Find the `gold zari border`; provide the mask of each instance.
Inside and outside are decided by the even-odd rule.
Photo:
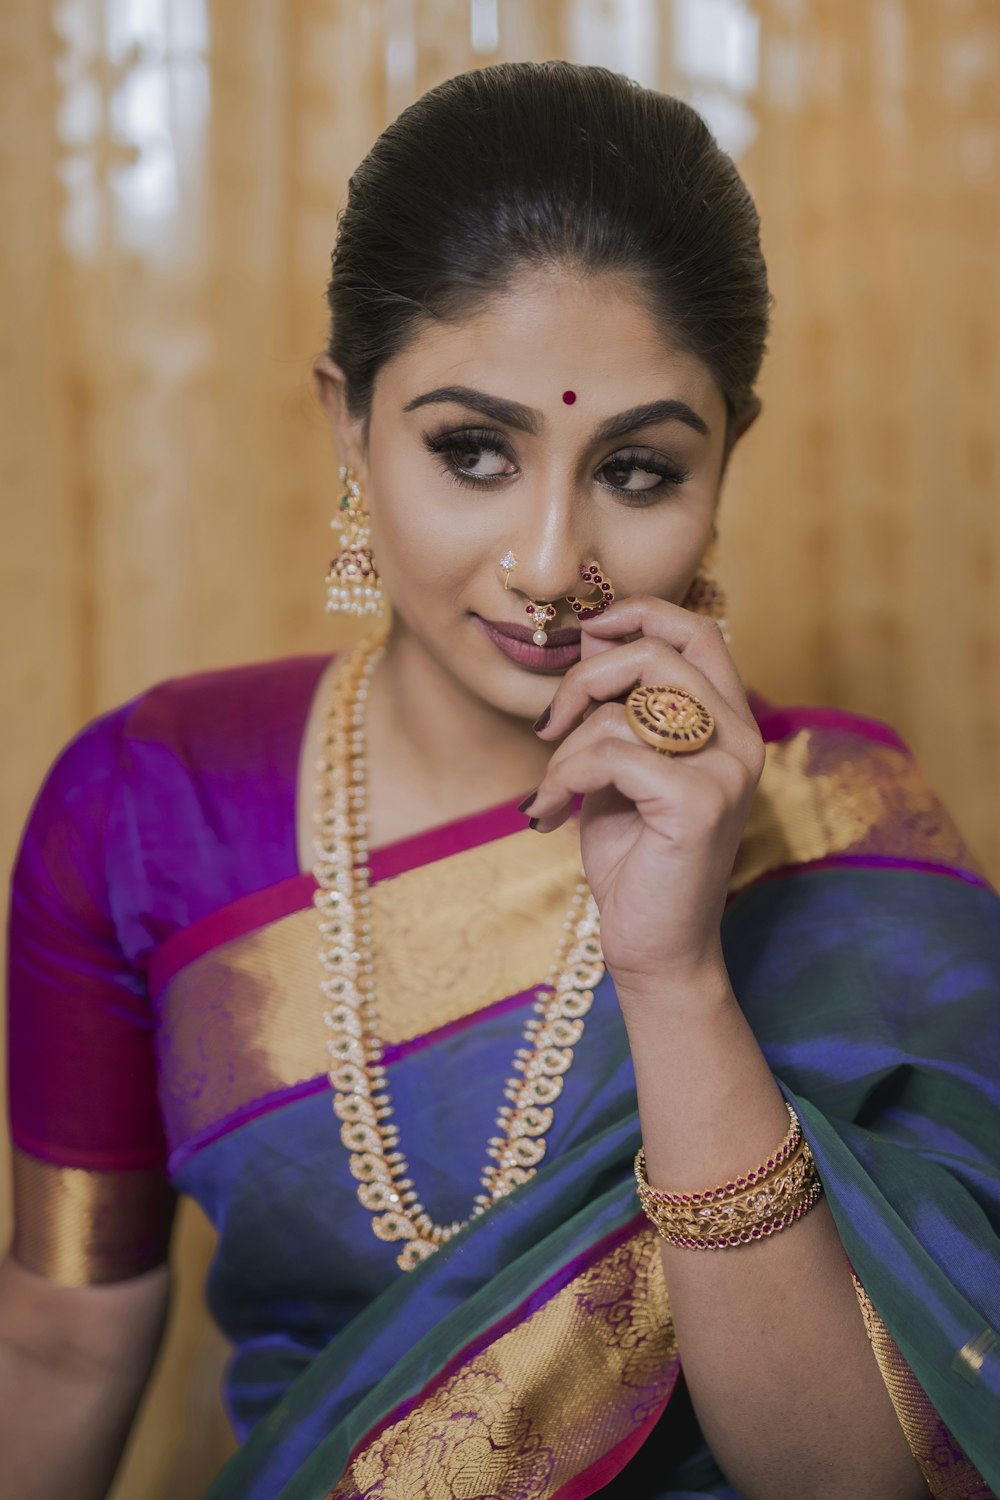
[[[519,1500],[546,1500],[622,1442],[637,1426],[656,1415],[672,1389],[680,1368],[660,1256],[654,1231],[646,1227],[606,1254],[524,1321],[471,1358],[357,1454],[326,1500],[359,1500],[376,1486],[381,1500],[466,1500],[470,1496],[516,1495]],[[567,1353],[572,1359],[571,1378],[567,1378]]]
[[[118,1282],[141,1274],[166,1261],[176,1197],[162,1172],[138,1170],[122,1171],[93,1171],[50,1164],[15,1148],[12,1154],[16,1229],[11,1254],[21,1266],[62,1285],[79,1286]]]
[[[907,1441],[935,1500],[995,1500],[993,1493],[940,1418],[892,1338],[861,1283],[855,1275],[853,1282],[863,1318],[877,1363]]]
[[[391,1046],[425,1035],[539,984],[547,975],[579,872],[578,832],[572,821],[544,839],[526,828],[377,883],[372,892],[382,1040]],[[207,952],[174,976],[163,995],[160,1034],[163,1106],[173,1148],[250,1103],[320,1075],[326,1067],[328,1033],[322,1018],[316,915],[311,906]],[[844,731],[806,729],[768,747],[766,763],[731,881],[735,892],[769,872],[838,855],[878,854],[971,868],[971,861],[956,831],[908,754]]]
[[[805,729],[766,747],[766,761],[731,878],[735,890],[773,871],[841,855],[871,855],[975,869],[975,863],[950,818],[913,759],[902,750],[864,740],[845,730]]]
[[[544,840],[528,828],[380,882],[371,890],[379,985],[380,1036],[386,1044],[404,1043],[544,982],[563,935],[562,927],[579,874],[578,836],[570,824]],[[160,1020],[161,1096],[172,1147],[253,1101],[319,1075],[328,1067],[328,1030],[324,1022],[317,918],[311,906],[207,952],[178,973],[165,989]]]

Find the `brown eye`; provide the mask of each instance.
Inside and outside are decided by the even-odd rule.
[[[481,444],[470,444],[452,449],[451,456],[458,467],[477,477],[491,477],[510,471],[506,460],[502,454]]]
[[[501,434],[486,429],[452,431],[437,435],[425,435],[423,441],[429,452],[436,457],[447,476],[457,483],[484,490],[518,471],[505,439]]]
[[[598,472],[599,481],[613,491],[623,503],[641,506],[653,504],[664,498],[689,477],[689,471],[666,459],[647,453],[624,453],[616,455],[601,466]]]
[[[620,489],[634,491],[643,491],[657,488],[662,481],[660,476],[647,470],[639,468],[630,463],[616,462],[607,466],[604,472],[608,474],[612,483]]]

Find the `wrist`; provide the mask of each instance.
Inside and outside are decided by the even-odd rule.
[[[711,1014],[738,1006],[724,961],[720,954],[700,962],[664,968],[654,974],[643,974],[612,972],[619,1003],[627,1019],[631,1017],[638,1019],[647,1013],[655,1014],[661,1023],[665,1015],[689,1016]]]

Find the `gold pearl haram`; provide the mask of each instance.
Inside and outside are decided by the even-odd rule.
[[[584,879],[578,882],[548,983],[540,987],[503,1093],[507,1103],[499,1109],[479,1192],[466,1220],[435,1224],[417,1195],[399,1139],[384,1065],[376,996],[365,777],[365,707],[372,675],[385,649],[384,635],[363,640],[339,667],[326,713],[317,788],[315,898],[322,944],[320,955],[333,1103],[361,1206],[372,1214],[372,1231],[381,1241],[404,1242],[396,1263],[408,1272],[536,1172],[546,1152],[553,1111],[604,969],[597,906]]]

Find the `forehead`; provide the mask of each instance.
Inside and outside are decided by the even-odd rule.
[[[557,407],[568,419],[573,412],[616,409],[670,396],[686,399],[714,427],[726,406],[711,372],[701,359],[673,342],[639,287],[622,276],[578,275],[555,269],[523,272],[504,291],[457,317],[424,321],[403,351],[382,367],[375,392],[405,400],[436,385],[463,384],[506,396],[546,411]],[[577,401],[564,404],[563,393],[573,390]]]

